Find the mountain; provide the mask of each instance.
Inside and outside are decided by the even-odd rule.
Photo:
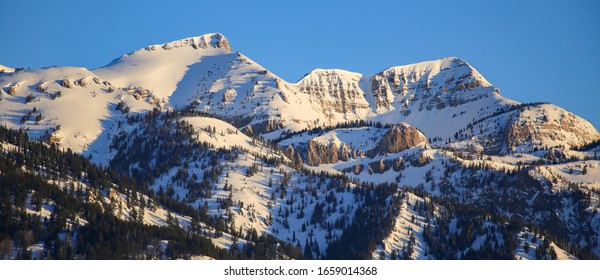
[[[15,70],[15,69],[4,65],[0,65],[0,72],[7,73],[16,71]]]
[[[39,69],[14,69],[3,66],[0,74],[1,172],[3,207],[0,239],[3,258],[202,258],[271,259],[277,258],[390,259],[584,259],[600,257],[599,201],[600,163],[600,134],[591,123],[555,105],[544,102],[523,104],[506,98],[466,61],[453,57],[389,68],[371,75],[335,69],[315,69],[295,83],[289,83],[235,50],[223,35],[214,33],[141,48],[98,68],[54,67]],[[112,226],[114,239],[95,241],[95,232],[106,233]],[[127,252],[106,250],[123,242],[131,243]],[[143,238],[133,242],[126,231],[138,232]]]
[[[146,87],[152,95],[160,99],[168,100],[177,88],[179,83],[189,70],[190,65],[201,63],[205,59],[210,59],[214,57],[225,59],[222,55],[231,53],[227,39],[219,34],[208,34],[200,36],[188,38],[164,44],[149,46],[132,52],[116,59],[106,66],[92,70],[99,76],[111,81],[118,87]],[[218,64],[228,63],[225,61],[217,61]]]
[[[46,102],[63,93],[78,92],[80,96],[94,96],[94,101],[81,101],[99,107],[92,110],[95,114],[79,128],[60,137],[63,146],[79,151],[87,150],[86,145],[92,144],[100,132],[112,125],[107,119],[112,119],[110,110],[104,109],[124,101],[129,109],[136,112],[149,110],[154,107],[179,110],[185,108],[192,108],[224,118],[247,132],[275,140],[292,132],[362,120],[392,124],[405,122],[419,128],[434,144],[476,138],[476,142],[496,154],[513,149],[538,129],[565,130],[561,123],[554,129],[550,125],[539,122],[522,123],[527,117],[542,114],[541,112],[517,114],[522,105],[500,96],[498,89],[493,86],[465,61],[453,57],[403,66],[393,67],[372,75],[366,75],[340,70],[313,70],[295,84],[288,83],[242,54],[232,52],[228,41],[222,34],[214,33],[146,47],[127,54],[98,69],[69,68],[59,67],[22,71],[9,76],[7,72],[1,79],[3,93],[27,98],[30,94],[39,106],[21,105],[6,106],[2,111],[14,111],[13,118],[2,121],[14,127],[21,127],[19,116],[25,116],[35,107],[46,107],[48,103],[61,103],[61,98],[56,102]],[[543,145],[581,146],[600,138],[595,128],[588,122],[573,115],[558,108],[547,111],[557,111],[547,116],[554,118],[567,115],[564,122],[582,126]],[[27,126],[41,134],[78,114],[62,115],[51,110],[46,116],[60,122],[41,122],[42,126]],[[96,98],[98,92],[106,93],[102,102]],[[13,103],[26,103],[15,98],[4,98]],[[59,86],[65,78],[73,87]],[[105,121],[102,129],[98,123],[92,124],[93,120]],[[481,131],[472,132],[473,126],[478,124]],[[42,99],[44,91],[53,93]],[[584,133],[580,139],[571,135]],[[60,128],[77,126],[68,123]]]
[[[118,59],[106,66],[93,70],[98,76],[111,81],[122,88],[139,87],[145,89],[168,107],[178,109],[190,107],[226,118],[240,127],[244,127],[253,133],[268,132],[286,127],[297,129],[313,127],[326,121],[316,111],[316,105],[313,100],[300,94],[296,88],[273,74],[266,69],[240,53],[233,53],[226,38],[222,35],[215,33],[147,47],[133,52]]]

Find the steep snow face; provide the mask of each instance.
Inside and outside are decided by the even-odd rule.
[[[392,67],[374,75],[372,79],[371,90],[376,102],[375,107],[376,112],[384,112],[397,108],[406,111],[415,101],[419,101],[419,108],[425,108],[429,111],[433,108],[443,108],[447,106],[455,106],[493,94],[494,90],[489,82],[482,77],[474,68],[461,59],[452,57],[403,66]],[[466,91],[475,88],[481,88],[476,91]]]
[[[296,84],[299,90],[316,98],[320,102],[321,112],[334,122],[340,122],[359,119],[363,119],[371,114],[370,106],[366,99],[366,95],[361,86],[361,81],[364,79],[362,74],[341,70],[333,69],[327,70],[321,69],[317,69],[310,72]]]
[[[178,108],[186,104],[193,104],[197,110],[209,112],[233,121],[239,127],[245,127],[251,133],[266,133],[285,128],[293,131],[305,128],[313,127],[318,124],[325,124],[325,118],[318,112],[319,104],[307,96],[302,94],[292,85],[274,75],[260,65],[240,53],[221,56],[225,61],[216,61],[210,65],[206,64],[193,66],[189,69],[199,75],[188,75],[181,83],[182,91],[177,90],[173,98],[173,105]]]
[[[106,66],[93,70],[96,75],[106,80],[110,80],[115,86],[126,88],[133,87],[142,87],[150,90],[155,97],[167,101],[177,88],[179,83],[186,74],[190,65],[197,63],[208,57],[230,53],[231,49],[227,40],[222,34],[214,33],[175,41],[168,43],[150,46],[135,51],[115,60]]]
[[[25,70],[14,73],[0,75],[0,92],[2,99],[0,103],[0,123],[9,127],[17,129],[22,128],[27,130],[30,137],[34,139],[42,138],[51,143],[58,143],[63,147],[79,152],[86,150],[88,145],[95,141],[102,131],[112,124],[121,113],[115,110],[116,104],[122,101],[124,105],[128,107],[131,112],[150,110],[153,106],[138,96],[137,98],[125,91],[116,89],[107,81],[101,79],[85,68],[65,67],[53,67],[44,69],[32,70]]]
[[[103,104],[122,101],[120,96],[131,96],[162,108],[191,108],[216,115],[249,133],[260,134],[267,139],[278,139],[287,132],[360,120],[374,121],[388,124],[409,123],[422,131],[435,147],[458,141],[459,146],[480,146],[487,152],[495,153],[526,150],[528,144],[576,146],[598,139],[598,132],[587,122],[568,115],[560,117],[562,113],[550,114],[547,124],[537,124],[526,121],[543,111],[561,110],[559,108],[529,111],[517,116],[513,112],[518,103],[501,97],[496,89],[471,66],[464,61],[453,57],[390,68],[373,75],[366,75],[340,70],[315,69],[296,84],[286,82],[255,62],[239,53],[233,53],[226,38],[222,34],[214,33],[146,47],[125,55],[109,64],[86,74],[74,73],[55,78],[50,70],[35,78],[44,87],[41,81],[58,81],[66,78],[73,82],[88,77],[105,83],[98,90],[115,92],[119,99],[105,100]],[[21,84],[25,79],[13,79],[20,73],[2,73],[0,78],[6,80],[1,91],[9,95],[23,91]],[[66,146],[82,152],[94,138],[89,131],[83,135],[68,133],[59,137],[79,138]],[[75,112],[83,107],[69,105],[65,111]],[[97,134],[103,131],[104,127],[88,126]],[[128,104],[131,110],[141,106],[147,109],[153,106]],[[65,131],[72,126],[66,121],[61,127]],[[537,135],[538,125],[547,132]],[[101,119],[106,119],[108,111],[97,116]],[[87,91],[97,85],[83,81],[88,84]],[[516,135],[515,139],[507,138],[507,134]],[[85,114],[91,120],[96,114]],[[84,97],[79,95],[76,104]],[[557,126],[552,120],[558,120]],[[19,123],[20,118],[12,123]]]
[[[148,94],[166,105],[175,109],[192,108],[214,114],[232,121],[237,127],[246,127],[251,133],[263,133],[283,129],[297,130],[325,123],[326,119],[318,110],[318,104],[306,96],[299,93],[296,87],[284,81],[253,61],[239,53],[232,53],[228,41],[221,34],[209,34],[201,36],[189,38],[160,45],[154,45],[135,51],[116,60],[104,67],[94,70],[95,74],[122,88],[143,88]]]
[[[538,105],[527,106],[520,109],[510,119],[505,130],[505,140],[508,151],[527,152],[531,151],[534,147],[547,148],[562,146],[566,148],[581,146],[596,140],[600,139],[600,134],[591,123],[561,108],[551,104],[536,104]]]

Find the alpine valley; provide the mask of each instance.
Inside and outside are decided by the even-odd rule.
[[[225,36],[215,33],[142,48],[125,55],[100,68],[58,67],[31,69],[0,67],[0,257],[7,259],[595,259],[600,256],[600,134],[591,123],[562,108],[544,102],[524,104],[506,98],[466,61],[453,57],[389,68],[369,75],[334,69],[315,69],[294,84],[284,80],[231,47]]]

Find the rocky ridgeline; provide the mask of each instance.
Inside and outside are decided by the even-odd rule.
[[[339,161],[347,161],[350,159],[364,156],[373,157],[379,154],[393,153],[397,153],[416,146],[420,144],[428,145],[427,138],[416,128],[405,123],[401,123],[390,128],[384,135],[376,147],[368,151],[353,150],[351,147],[344,143],[340,145],[333,142],[328,144],[322,143],[313,139],[309,140],[306,144],[305,159],[305,163],[311,166],[317,166],[323,164],[335,163]],[[393,166],[399,169],[400,162],[394,163],[385,163],[382,165]],[[297,157],[292,153],[288,153],[288,157],[292,158]],[[296,153],[290,145],[287,149],[293,151]]]
[[[231,51],[231,49],[228,41],[222,34],[217,33],[207,34],[195,37],[192,37],[163,44],[152,45],[143,49],[149,51],[153,51],[159,49],[167,50],[182,47],[190,46],[196,49],[217,48],[222,48]]]
[[[393,67],[373,75],[371,86],[371,91],[376,101],[375,112],[383,112],[395,109],[403,110],[406,115],[410,114],[409,106],[417,103],[420,110],[442,109],[448,106],[453,107],[477,100],[498,93],[497,89],[492,87],[476,70],[463,60],[456,58],[447,58],[428,63],[421,63],[405,66]],[[478,88],[477,92],[469,91]]]
[[[414,147],[421,143],[427,144],[428,142],[426,137],[417,128],[405,123],[401,123],[390,128],[383,137],[383,138],[375,148],[367,152],[367,156],[372,157],[378,154],[391,153],[395,153]]]

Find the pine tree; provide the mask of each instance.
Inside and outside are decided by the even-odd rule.
[[[553,260],[557,260],[557,258],[558,258],[556,253],[554,249],[555,248],[551,246],[549,252],[550,258]]]

